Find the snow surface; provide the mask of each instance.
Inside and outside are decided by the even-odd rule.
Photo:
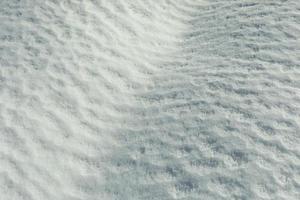
[[[0,200],[172,200],[273,199],[300,200],[300,0],[294,0],[125,0],[0,0]]]

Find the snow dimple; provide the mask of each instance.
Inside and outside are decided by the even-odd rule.
[[[147,0],[127,1],[46,1],[42,3],[26,1],[0,1],[0,18],[4,21],[0,26],[0,200],[31,199],[77,199],[158,199],[300,199],[300,151],[299,147],[300,115],[300,57],[298,1],[214,0],[207,1],[181,0],[164,0],[157,2]]]

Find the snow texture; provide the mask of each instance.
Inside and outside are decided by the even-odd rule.
[[[220,200],[231,199],[246,200],[261,199],[296,200],[300,197],[300,0],[295,0],[78,0],[0,0],[0,200]]]

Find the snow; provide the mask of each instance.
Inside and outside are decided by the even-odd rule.
[[[224,199],[300,199],[300,23],[300,2],[296,0],[225,0],[163,0],[159,1],[143,0],[126,1],[122,0],[79,0],[59,1],[55,0],[33,1],[1,0],[0,5],[0,200],[119,200]]]

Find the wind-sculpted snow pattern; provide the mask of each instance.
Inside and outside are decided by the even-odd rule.
[[[30,0],[0,0],[0,200],[165,200],[178,199],[182,200],[237,199],[300,199],[300,1],[296,0],[140,0]]]

